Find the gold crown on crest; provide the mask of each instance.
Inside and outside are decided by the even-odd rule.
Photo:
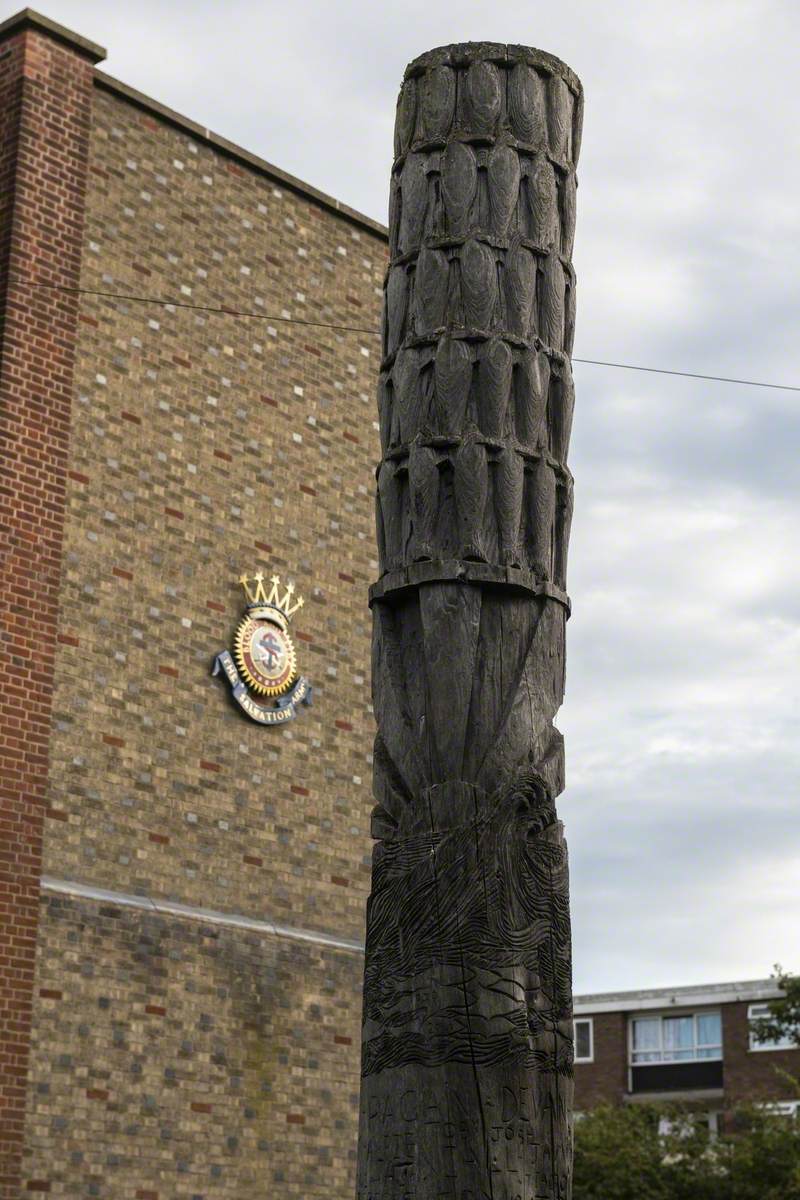
[[[281,597],[281,583],[279,575],[272,575],[269,580],[271,587],[268,593],[265,583],[265,575],[259,570],[251,579],[247,575],[243,575],[238,579],[245,593],[249,607],[263,604],[270,606],[280,611],[289,619],[304,605],[304,599],[298,596],[293,602],[295,588],[293,583],[286,584],[284,593]],[[248,585],[252,583],[256,585],[253,589]]]

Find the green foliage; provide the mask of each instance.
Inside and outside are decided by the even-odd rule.
[[[723,1195],[734,1200],[800,1200],[800,1125],[797,1121],[750,1109],[739,1117],[743,1128],[735,1130],[725,1139],[726,1161],[726,1174],[731,1189]]]
[[[689,1112],[670,1111],[671,1132],[659,1134],[659,1118],[665,1116],[665,1110],[636,1105],[597,1108],[576,1122],[574,1200],[800,1200],[800,1121],[756,1109],[740,1109],[719,1136],[712,1140],[704,1126],[692,1121]]]
[[[574,1200],[667,1200],[663,1167],[663,1151],[658,1138],[658,1114],[644,1107],[602,1106],[581,1117],[575,1124]]]
[[[784,971],[780,966],[776,964],[772,977],[783,993],[781,998],[770,1001],[769,1006],[770,1013],[768,1017],[752,1021],[752,1027],[761,1040],[776,1040],[788,1037],[796,1046],[800,1047],[800,977]]]

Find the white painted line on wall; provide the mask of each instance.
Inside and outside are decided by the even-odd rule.
[[[168,916],[178,917],[231,928],[363,954],[365,945],[361,942],[317,931],[307,930],[264,919],[253,918],[233,913],[226,913],[163,899],[124,893],[86,884],[43,876],[41,880],[41,887],[43,891],[97,901]]]

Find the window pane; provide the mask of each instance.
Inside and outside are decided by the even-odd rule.
[[[678,1055],[679,1051],[690,1051],[690,1057],[694,1042],[693,1017],[676,1017],[674,1018],[665,1018],[663,1024],[663,1038],[665,1057],[674,1058],[678,1057],[685,1058],[685,1053]]]
[[[589,1021],[575,1021],[575,1055],[576,1059],[587,1059],[591,1057],[591,1030]]]
[[[633,1031],[632,1035],[633,1055],[633,1061],[637,1063],[652,1062],[657,1062],[661,1060],[661,1018],[637,1018],[632,1021]]]
[[[706,1013],[697,1015],[697,1041],[699,1046],[720,1046],[722,1038],[720,1013]]]
[[[633,1020],[633,1051],[651,1051],[660,1049],[660,1018],[638,1018]]]
[[[774,1050],[795,1048],[797,1044],[794,1037],[790,1033],[786,1033],[775,1039],[762,1038],[758,1036],[755,1030],[751,1026],[750,1033],[750,1048]],[[749,1005],[748,1016],[751,1021],[769,1017],[771,1012],[769,1004],[761,1003]]]

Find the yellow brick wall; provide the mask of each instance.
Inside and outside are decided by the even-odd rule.
[[[356,940],[361,937],[368,880],[372,715],[370,704],[368,584],[376,577],[372,472],[378,456],[374,395],[380,343],[377,337],[386,248],[381,233],[332,212],[104,87],[96,87],[82,286],[87,290],[259,313],[259,319],[84,294],[81,306],[51,752],[50,808],[44,870],[51,877],[281,922]],[[28,1177],[49,1180],[51,1193],[60,1196],[345,1197],[352,1191],[361,957],[227,930],[210,955],[198,922],[159,916],[159,954],[141,948],[151,916],[45,895],[38,957],[41,996],[34,1029]],[[249,722],[230,702],[227,685],[209,674],[213,656],[229,646],[243,607],[237,576],[263,567],[294,581],[307,602],[292,624],[301,670],[314,684],[314,704],[288,726],[271,730]],[[367,330],[347,332],[279,321],[281,316]],[[197,1033],[203,1012],[219,1021],[214,1039]],[[148,1002],[167,1011],[159,1018],[142,1016]],[[191,1111],[191,1103],[211,1103],[212,1114]],[[151,1066],[134,1070],[143,1052]]]
[[[264,1200],[268,1197],[351,1198],[354,1193],[355,1133],[358,1102],[358,1073],[353,1061],[360,1044],[360,1013],[354,1001],[361,983],[361,956],[80,901],[50,899],[42,926],[38,1009],[32,1049],[36,1069],[27,1132],[27,1178],[48,1182],[51,1196],[132,1200]]]

